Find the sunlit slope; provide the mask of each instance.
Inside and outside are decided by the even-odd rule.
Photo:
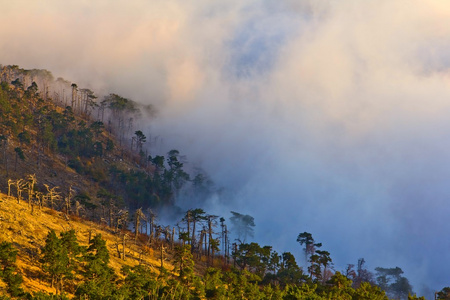
[[[119,276],[122,266],[127,265],[133,266],[140,262],[152,266],[156,273],[160,264],[158,255],[153,253],[153,249],[135,244],[132,234],[128,233],[126,241],[126,260],[118,258],[117,245],[122,252],[123,234],[115,234],[109,228],[73,217],[66,217],[62,212],[58,212],[45,207],[41,209],[35,206],[32,210],[26,201],[19,201],[14,197],[9,197],[4,194],[0,194],[0,242],[6,241],[11,242],[18,251],[17,265],[24,278],[23,288],[29,292],[43,291],[54,293],[55,291],[50,285],[41,269],[40,259],[41,249],[44,245],[47,234],[50,230],[54,230],[58,234],[63,231],[75,230],[79,245],[88,246],[89,235],[93,236],[100,233],[106,242],[110,255],[110,265]],[[5,284],[0,282],[0,294],[6,294]],[[169,262],[164,262],[164,266],[170,270],[173,268]]]

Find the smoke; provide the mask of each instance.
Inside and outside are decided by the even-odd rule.
[[[448,285],[450,257],[447,250],[450,244],[447,238],[450,188],[447,183],[450,173],[450,101],[449,69],[450,65],[450,5],[440,0],[412,1],[401,0],[335,1],[316,0],[238,1],[213,2],[204,0],[190,1],[50,1],[44,3],[33,1],[4,1],[0,15],[5,26],[0,27],[0,56],[2,64],[16,64],[25,68],[45,68],[60,76],[101,93],[114,92],[139,102],[154,104],[159,112],[158,117],[143,125],[145,134],[164,138],[153,150],[179,149],[192,164],[205,170],[217,185],[233,191],[234,197],[223,199],[218,195],[210,202],[214,213],[225,215],[232,210],[255,216],[256,240],[263,244],[276,245],[278,251],[291,251],[301,259],[301,248],[295,241],[299,232],[308,231],[331,253],[337,271],[363,256],[370,267],[401,267],[418,290],[424,283],[436,290]]]

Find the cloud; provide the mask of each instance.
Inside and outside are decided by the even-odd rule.
[[[258,241],[279,246],[279,251],[290,251],[300,257],[300,247],[295,241],[298,232],[309,231],[330,251],[338,270],[364,256],[370,267],[400,265],[419,287],[423,282],[439,289],[449,284],[445,280],[450,275],[445,267],[450,261],[444,236],[450,228],[446,221],[450,190],[446,181],[450,174],[449,135],[450,123],[448,118],[450,93],[449,75],[450,5],[438,0],[416,1],[397,0],[367,1],[251,1],[228,1],[220,3],[207,1],[118,1],[47,1],[45,5],[34,1],[15,1],[4,3],[0,15],[4,24],[0,29],[2,64],[17,64],[25,68],[47,68],[55,74],[102,93],[114,92],[141,102],[155,104],[159,111],[158,118],[149,122],[147,131],[165,138],[155,149],[177,148],[188,157],[189,161],[204,168],[217,184],[234,191],[235,198],[214,201],[225,213],[232,209],[253,215],[257,224],[256,233]]]

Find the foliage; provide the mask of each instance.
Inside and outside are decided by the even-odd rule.
[[[78,271],[81,259],[81,255],[85,250],[81,247],[80,247],[77,241],[74,230],[60,233],[60,238],[57,237],[55,231],[51,230],[48,234],[46,239],[44,248],[42,250],[42,256],[41,261],[43,270],[51,277],[51,286],[56,288],[56,293],[64,293],[65,284],[66,280],[70,280],[74,278],[76,271]]]
[[[437,293],[437,299],[446,300],[450,300],[450,287],[444,287],[442,290]]]
[[[179,273],[179,277],[182,282],[189,286],[193,283],[194,269],[194,264],[193,257],[191,253],[191,245],[180,245],[182,246],[177,246],[175,250],[174,263],[176,266],[177,272]]]
[[[237,235],[238,240],[239,240],[244,243],[245,243],[248,237],[253,237],[254,231],[253,227],[255,227],[254,219],[252,216],[248,215],[244,215],[237,212],[231,211],[232,215],[230,219],[231,223],[232,221],[233,228],[232,228]]]
[[[5,242],[0,243],[0,265],[1,269],[0,278],[5,282],[7,286],[7,290],[10,295],[14,297],[23,294],[23,289],[22,291],[21,285],[23,281],[22,275],[17,272],[16,261],[17,254],[17,250],[13,247],[11,243]]]
[[[393,298],[398,298],[405,299],[408,295],[412,294],[412,287],[409,283],[408,279],[400,275],[404,273],[400,267],[390,268],[386,268],[378,267],[374,270],[376,270],[376,278],[377,284],[381,289],[385,290],[388,295]]]

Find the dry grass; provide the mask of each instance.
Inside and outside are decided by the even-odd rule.
[[[151,248],[134,244],[134,239],[129,232],[127,244],[125,261],[119,258],[117,253],[116,244],[119,243],[122,250],[122,238],[115,234],[107,227],[75,217],[66,218],[63,213],[46,208],[39,210],[36,206],[32,214],[31,209],[25,201],[18,203],[16,198],[8,198],[5,194],[0,194],[0,242],[4,241],[11,242],[18,250],[17,267],[24,277],[23,289],[29,292],[43,291],[55,293],[48,282],[44,280],[39,261],[41,250],[45,243],[45,239],[49,231],[53,229],[58,234],[63,231],[75,229],[78,241],[81,245],[87,246],[90,232],[92,237],[99,232],[106,241],[110,254],[110,265],[119,276],[120,270],[126,264],[132,266],[141,263],[151,266],[153,270],[157,271],[160,265],[158,253]],[[6,293],[4,284],[0,282],[0,294]],[[169,269],[174,269],[167,260],[163,265]]]

